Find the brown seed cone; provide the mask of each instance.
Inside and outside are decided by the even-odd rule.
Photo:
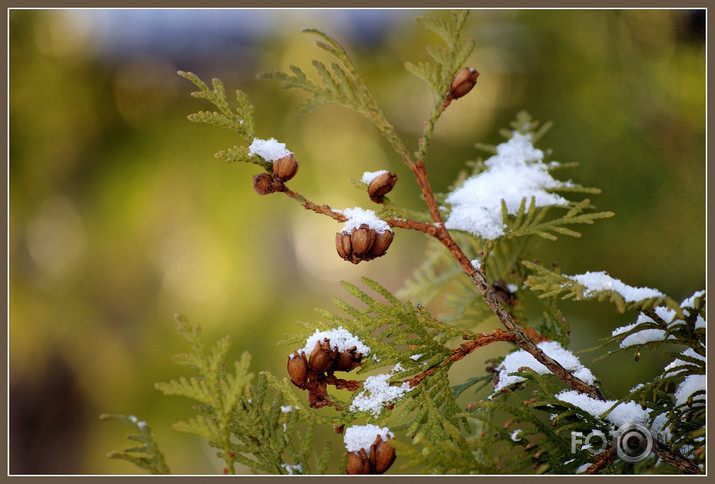
[[[379,257],[385,254],[391,243],[394,237],[394,233],[390,230],[386,230],[381,233],[376,233],[375,240],[370,251],[371,258]]]
[[[317,341],[311,353],[309,362],[311,370],[315,373],[323,373],[331,368],[337,356],[337,349],[332,349],[327,338],[323,342]]]
[[[375,230],[370,228],[367,224],[363,224],[358,228],[353,230],[351,234],[351,241],[353,254],[358,257],[361,258],[369,252],[375,240]]]
[[[350,234],[338,232],[335,239],[337,251],[341,258],[346,260],[350,260],[352,254],[352,250],[351,239]]]
[[[302,389],[305,389],[308,370],[308,363],[304,354],[299,355],[296,350],[293,354],[287,357],[287,368],[289,376],[293,384]]]
[[[298,163],[293,154],[292,153],[273,162],[273,173],[276,178],[284,182],[289,180],[294,177],[298,169]]]
[[[273,193],[273,178],[267,173],[261,173],[253,176],[253,187],[256,192],[260,195],[264,195],[268,194]]]
[[[456,75],[450,87],[450,94],[453,99],[457,99],[462,97],[472,90],[472,89],[476,84],[479,73],[475,70],[464,66]]]
[[[389,172],[383,173],[374,178],[370,183],[368,187],[368,193],[371,199],[379,203],[379,199],[387,193],[392,190],[397,180],[397,176],[394,173]]]
[[[381,474],[388,470],[396,458],[395,450],[390,444],[382,440],[381,436],[378,435],[375,442],[371,447],[370,454],[371,471],[375,474]]]
[[[370,474],[371,468],[370,461],[365,450],[361,448],[358,452],[348,452],[348,457],[346,473],[350,475],[363,474]]]
[[[362,353],[356,353],[356,347],[353,347],[345,351],[338,353],[337,357],[334,364],[334,369],[337,371],[343,371],[348,372],[356,368],[361,365]]]

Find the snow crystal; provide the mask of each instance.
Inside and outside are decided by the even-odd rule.
[[[280,465],[284,468],[285,468],[289,475],[293,475],[297,471],[298,473],[302,473],[302,464],[298,464],[292,465],[284,463],[284,464]]]
[[[284,413],[288,413],[292,411],[298,407],[288,406],[281,406],[281,411]]]
[[[346,233],[350,233],[354,228],[358,228],[363,224],[367,225],[378,233],[382,233],[386,231],[390,231],[389,225],[384,221],[377,217],[374,211],[367,209],[363,209],[359,207],[355,207],[353,208],[349,208],[339,212],[343,214],[348,218],[341,232]]]
[[[688,398],[697,391],[704,390],[706,389],[706,375],[699,375],[688,375],[679,386],[674,395],[676,400],[675,405],[681,405],[687,402]],[[701,394],[694,397],[693,401],[700,400],[705,400],[705,394]]]
[[[579,474],[585,472],[592,464],[588,462],[583,464],[576,469],[576,473]]]
[[[494,388],[495,393],[513,384],[524,381],[524,378],[516,375],[509,375],[509,373],[517,372],[520,367],[527,367],[540,374],[545,374],[550,372],[543,364],[539,362],[530,354],[523,350],[520,350],[515,352],[508,354],[497,368],[499,372],[499,380],[497,384]],[[552,341],[547,341],[536,344],[545,354],[557,361],[568,371],[572,371],[575,376],[588,384],[593,384],[595,378],[588,368],[584,367],[575,355],[561,346],[558,342]]]
[[[571,276],[565,276],[586,287],[585,295],[589,296],[598,291],[609,290],[617,292],[622,296],[625,302],[635,302],[650,298],[665,297],[665,295],[659,291],[649,288],[638,288],[627,285],[621,281],[610,276],[604,271],[598,272],[587,272],[583,274]]]
[[[410,358],[416,361],[424,354],[419,353],[421,354],[415,354],[410,356]]]
[[[392,377],[394,373],[404,370],[398,363],[390,372],[383,374],[368,377],[363,384],[363,390],[353,400],[351,407],[351,411],[367,411],[371,413],[377,417],[386,405],[399,399],[407,392],[411,390],[409,382],[405,382],[398,386],[390,384],[388,380]]]
[[[470,261],[473,267],[478,270],[481,269],[481,263],[480,259],[476,258],[476,259]]]
[[[556,398],[580,408],[595,417],[600,419],[602,414],[609,410],[618,400],[601,401],[592,398],[585,394],[581,394],[574,390],[565,390],[556,395]],[[634,402],[622,402],[613,409],[609,414],[605,416],[606,420],[618,427],[628,423],[634,423],[645,424],[648,420],[648,410],[644,410],[640,405]]]
[[[129,420],[138,426],[138,427],[143,428],[147,426],[147,423],[144,421],[139,421],[137,417],[133,415],[130,415],[128,418]]]
[[[516,429],[516,430],[512,432],[510,436],[511,440],[516,442],[517,441],[521,440],[521,438],[519,436],[520,432],[521,434],[521,429]]]
[[[255,138],[249,147],[249,155],[257,155],[267,161],[272,162],[291,154],[291,152],[286,149],[286,145],[277,141],[273,138],[266,140]]]
[[[378,434],[385,442],[388,438],[394,438],[394,434],[386,427],[381,428],[372,424],[367,424],[348,427],[345,431],[344,436],[344,442],[348,452],[359,452],[360,448],[364,449],[369,457],[370,448],[377,438]]]
[[[364,183],[369,185],[376,177],[383,174],[389,172],[386,170],[377,170],[379,171],[369,172],[364,172],[361,181]]]
[[[340,353],[348,350],[354,346],[356,347],[356,352],[368,355],[371,349],[355,336],[340,326],[336,329],[324,331],[320,331],[316,329],[315,333],[306,340],[306,345],[301,349],[297,353],[304,352],[307,356],[311,353],[317,342],[322,342],[325,338],[329,339],[332,348],[336,347]]]
[[[555,188],[572,186],[570,182],[562,182],[554,179],[548,172],[548,166],[543,163],[543,152],[533,147],[530,135],[523,135],[515,132],[510,140],[497,146],[497,154],[485,161],[486,170],[465,180],[463,184],[448,195],[446,202],[451,205],[451,211],[445,223],[446,228],[466,231],[485,239],[494,239],[504,234],[504,222],[502,218],[502,199],[506,205],[508,213],[516,215],[523,199],[527,198],[527,206],[533,196],[536,206],[565,205],[569,202],[562,197],[547,191]]]

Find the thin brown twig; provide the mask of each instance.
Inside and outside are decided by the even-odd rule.
[[[410,379],[406,380],[410,387],[415,387],[425,378],[432,375],[441,367],[447,366],[464,358],[478,348],[482,347],[495,342],[510,342],[514,343],[516,339],[515,333],[496,328],[492,334],[482,334],[475,338],[463,343],[457,348],[453,349],[451,354],[448,358],[441,362],[432,366]],[[539,339],[544,339],[541,337],[532,330],[532,334]]]

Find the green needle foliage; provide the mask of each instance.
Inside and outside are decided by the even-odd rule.
[[[263,371],[255,378],[249,371],[250,355],[246,352],[230,368],[225,361],[230,342],[228,335],[207,350],[200,338],[200,328],[177,315],[178,327],[191,349],[174,360],[194,373],[155,386],[163,394],[192,400],[195,416],[174,426],[207,442],[225,463],[225,473],[234,474],[238,463],[254,472],[272,474],[321,474],[326,472],[383,473],[397,454],[396,468],[409,473],[460,474],[701,473],[705,468],[705,290],[679,303],[653,289],[644,297],[631,297],[626,284],[588,287],[582,279],[561,274],[557,266],[547,268],[533,258],[540,244],[558,242],[558,236],[582,237],[573,227],[613,216],[611,211],[595,211],[590,197],[601,192],[570,181],[548,191],[585,198],[540,206],[533,195],[523,196],[514,214],[501,199],[502,234],[488,239],[465,230],[447,230],[440,217],[452,215],[448,194],[432,194],[423,168],[434,126],[455,95],[453,81],[474,49],[474,41],[462,37],[468,11],[456,11],[443,16],[419,18],[419,23],[442,41],[426,49],[430,60],[404,64],[408,71],[427,82],[435,102],[416,153],[410,153],[366,87],[344,48],[333,38],[313,28],[303,31],[318,37],[316,45],[334,59],[330,64],[314,61],[315,81],[297,66],[260,75],[309,92],[310,96],[300,108],[307,113],[327,103],[339,103],[367,117],[415,174],[430,211],[418,212],[397,207],[385,196],[374,217],[390,228],[411,229],[432,237],[425,254],[401,290],[394,294],[376,281],[363,277],[361,286],[342,282],[349,299],[334,298],[336,312],[318,308],[316,322],[300,322],[306,331],[286,336],[279,344],[290,348],[285,379]],[[621,396],[610,396],[604,383],[614,375],[594,375],[568,350],[573,327],[559,307],[563,300],[611,302],[618,312],[638,311],[636,321],[615,331],[594,351],[616,346],[601,356],[608,359],[623,352],[660,352],[663,345],[680,348],[660,373]],[[244,93],[236,91],[237,108],[231,108],[221,81],[214,79],[211,88],[192,73],[179,73],[200,89],[192,94],[215,105],[218,111],[193,113],[188,119],[232,129],[249,144],[254,140],[253,108]],[[319,214],[344,222],[346,215],[289,190],[284,183],[294,175],[274,179],[273,164],[238,145],[216,154],[219,159],[254,163],[264,167],[262,194],[282,192]],[[142,445],[111,454],[156,474],[169,472],[147,425],[131,417],[102,416],[130,426],[136,433],[128,436]],[[619,427],[636,422],[651,437],[651,448],[635,461],[620,453]],[[510,349],[479,366],[472,361],[472,374],[457,381],[452,366],[479,348],[495,342],[511,344]],[[537,144],[550,128],[521,111],[503,135]],[[366,240],[378,240],[374,227],[337,234],[338,252],[370,250]],[[371,424],[390,431],[352,449],[351,430],[366,430]],[[479,159],[457,176],[452,193],[469,178],[483,175],[489,164]],[[604,435],[603,448],[596,450],[575,443],[574,436]],[[332,441],[319,444],[321,427],[339,439],[343,431],[346,449]],[[548,172],[576,167],[576,163],[547,164]],[[360,190],[369,190],[371,185],[354,179],[349,181]],[[443,313],[434,316],[426,306],[437,302]],[[493,155],[500,147],[477,145]]]
[[[121,459],[130,462],[140,468],[148,471],[153,474],[169,474],[169,469],[165,462],[164,457],[158,448],[150,427],[144,422],[139,420],[134,416],[128,416],[113,414],[104,414],[100,416],[100,420],[113,420],[123,424],[131,428],[135,433],[127,435],[127,439],[137,442],[142,445],[128,448],[120,452],[112,452],[108,454],[108,458]]]

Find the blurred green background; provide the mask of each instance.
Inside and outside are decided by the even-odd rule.
[[[177,70],[193,71],[206,81],[220,76],[229,91],[243,89],[256,107],[256,136],[284,141],[302,164],[291,187],[314,201],[340,208],[370,204],[346,179],[372,170],[391,169],[401,177],[392,198],[406,207],[421,208],[417,188],[408,171],[368,122],[351,111],[330,104],[306,116],[295,113],[305,94],[256,79],[256,73],[296,64],[311,72],[310,59],[323,55],[299,28],[318,27],[342,41],[389,118],[413,149],[432,101],[427,88],[403,69],[403,62],[426,59],[425,46],[439,40],[413,20],[430,12],[411,10],[13,10],[9,12],[10,202],[10,473],[137,474],[129,463],[105,459],[106,452],[125,448],[125,428],[97,420],[103,412],[134,414],[152,426],[173,473],[221,473],[221,465],[201,440],[172,431],[170,424],[191,414],[187,401],[160,395],[152,385],[185,373],[170,357],[187,349],[171,318],[175,311],[202,325],[206,344],[230,333],[234,358],[246,349],[253,354],[253,369],[284,375],[286,349],[275,346],[285,333],[299,331],[294,320],[316,321],[315,307],[332,308],[331,298],[345,296],[337,281],[357,282],[365,274],[396,291],[420,259],[425,241],[418,234],[399,232],[387,256],[356,267],[339,259],[334,248],[335,221],[309,213],[283,196],[258,197],[250,187],[255,166],[228,165],[213,158],[214,152],[242,142],[228,130],[188,122],[185,115],[212,107],[189,96],[194,86],[176,75]],[[502,142],[498,132],[522,109],[555,126],[539,147],[552,149],[554,160],[581,162],[564,176],[604,191],[592,199],[598,209],[614,211],[617,216],[583,229],[584,239],[545,244],[538,255],[544,261],[558,260],[565,274],[601,269],[631,285],[655,287],[680,300],[705,287],[705,11],[659,10],[475,10],[468,20],[467,32],[478,44],[469,63],[481,72],[476,90],[450,107],[436,130],[428,167],[435,191],[446,191],[465,161],[481,156],[473,144]],[[573,345],[577,350],[594,346],[615,327],[635,321],[635,314],[618,315],[609,304],[585,303],[565,307],[574,324]],[[667,356],[625,357],[617,376],[610,372],[615,359],[590,366],[616,394],[659,372]],[[482,372],[487,351],[455,366],[455,379]],[[592,353],[580,357],[589,366]]]

